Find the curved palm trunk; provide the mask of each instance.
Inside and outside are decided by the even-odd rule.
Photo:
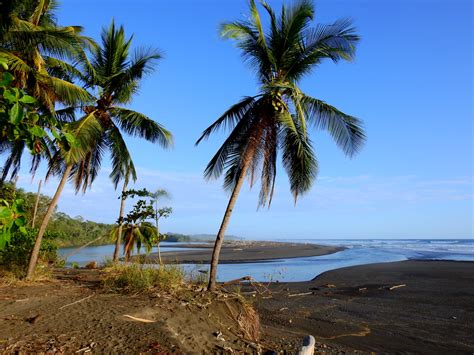
[[[215,242],[212,255],[208,287],[208,291],[214,291],[216,287],[217,270],[220,253],[224,239],[226,229],[227,229],[233,209],[238,197],[238,195],[245,179],[248,169],[250,165],[251,159],[255,152],[257,144],[257,138],[254,138],[260,136],[262,130],[259,126],[257,134],[249,140],[249,145],[244,154],[242,170],[239,176],[230,198],[219,230]]]
[[[125,203],[126,197],[125,199],[124,192],[126,191],[128,183],[128,178],[126,178],[124,183],[122,191],[121,202],[119,214],[119,224],[117,233],[117,237],[113,257],[113,261],[116,262],[118,261],[119,253],[120,248],[122,231],[123,227],[123,223],[122,221],[124,213]]]
[[[67,165],[64,173],[57,188],[57,189],[49,206],[43,220],[38,233],[33,250],[32,251],[30,259],[27,273],[26,278],[27,280],[33,277],[38,258],[42,240],[42,238],[46,230],[47,226],[57,204],[62,191],[66,183],[72,168],[72,165]]]

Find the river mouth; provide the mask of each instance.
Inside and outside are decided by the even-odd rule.
[[[391,262],[407,260],[453,260],[474,261],[474,240],[405,240],[398,240],[394,241],[386,240],[311,240],[311,243],[322,245],[345,246],[344,250],[331,254],[315,256],[288,258],[251,262],[244,262],[225,264],[220,264],[218,268],[218,281],[226,281],[246,276],[250,276],[257,281],[266,282],[287,282],[308,281],[324,272],[350,266],[362,265],[385,262]],[[66,266],[70,267],[74,265],[83,266],[92,261],[103,263],[111,259],[115,245],[104,245],[87,247],[67,259]],[[189,247],[184,248],[179,245],[190,245],[190,243],[180,243],[162,242],[161,247],[162,253],[179,251],[186,252],[201,249]],[[186,272],[199,272],[206,273],[209,267],[207,263],[189,263],[181,265]],[[76,248],[64,248],[59,251],[62,256],[72,253]],[[151,268],[157,264],[149,264]],[[156,253],[156,247],[151,251]],[[200,242],[195,245],[204,244]]]

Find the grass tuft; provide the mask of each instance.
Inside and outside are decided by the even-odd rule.
[[[106,275],[103,281],[103,285],[105,289],[112,291],[128,293],[140,293],[153,290],[172,291],[182,287],[184,280],[184,273],[183,269],[175,265],[163,265],[157,268],[145,267],[136,263],[125,265],[115,265],[105,269]]]

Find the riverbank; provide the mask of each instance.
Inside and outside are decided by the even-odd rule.
[[[317,256],[332,254],[345,249],[344,247],[330,246],[325,246],[308,243],[292,243],[259,241],[231,241],[224,243],[221,251],[219,261],[220,264],[247,263],[261,262],[282,259]],[[196,264],[208,264],[211,260],[213,247],[213,243],[202,243],[200,244],[184,244],[176,245],[175,248],[195,248],[195,250],[173,251],[162,253],[162,258],[165,263]],[[153,253],[145,257],[145,262],[152,263],[158,262],[158,257],[157,253]]]
[[[254,304],[261,318],[262,330],[266,338],[280,339],[280,346],[284,347],[292,343],[297,344],[302,335],[313,334],[319,342],[338,345],[369,352],[394,353],[474,353],[474,347],[474,262],[436,261],[404,261],[400,262],[356,266],[325,272],[309,282],[285,283],[276,283],[269,285],[271,296],[258,297]],[[253,291],[250,287],[243,291]]]

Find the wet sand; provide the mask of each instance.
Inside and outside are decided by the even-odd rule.
[[[220,264],[255,262],[263,262],[278,259],[303,257],[318,256],[334,253],[345,249],[340,247],[326,246],[311,244],[293,243],[242,241],[234,241],[223,244],[219,260]],[[200,244],[186,244],[178,245],[175,247],[188,248],[200,248],[197,250],[187,250],[166,252],[162,253],[162,258],[165,263],[173,263],[177,262],[183,264],[210,263],[212,254],[213,244],[204,243]],[[144,259],[150,262],[156,262],[158,257],[156,253],[152,253]]]
[[[276,345],[283,349],[290,344],[297,344],[302,335],[311,334],[320,342],[368,352],[395,353],[453,354],[474,352],[474,262],[436,261],[404,261],[343,268],[324,273],[309,282],[287,283],[275,283],[269,286],[273,293],[270,297],[257,297],[256,307],[261,317],[261,321],[266,338],[276,339]],[[389,287],[406,285],[389,290]]]

